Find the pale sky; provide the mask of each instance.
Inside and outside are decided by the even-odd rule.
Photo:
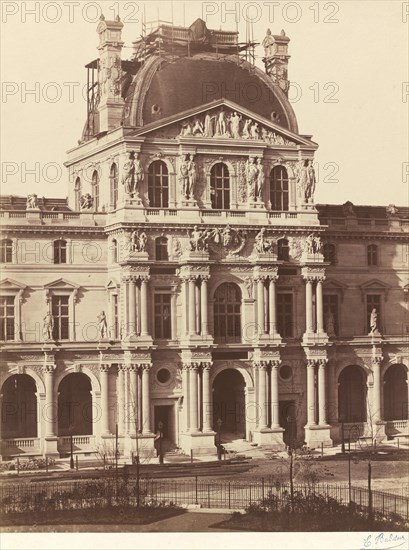
[[[247,22],[253,20],[252,30],[255,41],[262,42],[268,27],[277,35],[283,28],[290,39],[289,77],[293,84],[290,93],[301,133],[310,134],[319,145],[316,158],[319,180],[315,202],[342,203],[349,200],[356,204],[390,204],[409,205],[408,184],[403,175],[408,157],[408,98],[405,93],[408,76],[408,14],[405,18],[405,1],[359,1],[235,2],[197,1],[173,2],[174,23],[188,26],[198,17],[203,17],[210,29],[236,30],[235,7],[241,41],[245,42]],[[102,10],[107,19],[113,19],[118,12],[125,24],[123,59],[131,57],[131,42],[140,36],[143,2],[90,1],[60,2],[1,2],[2,16],[1,53],[2,104],[1,152],[2,156],[2,194],[26,195],[31,192],[46,196],[63,197],[67,196],[68,174],[63,165],[66,151],[74,146],[81,135],[86,116],[86,104],[82,91],[86,82],[85,64],[98,56],[97,20]],[[147,20],[171,20],[172,1],[146,3]],[[263,47],[256,47],[257,65],[262,68]],[[38,7],[35,14],[29,13],[36,3]],[[36,89],[38,96],[29,92]]]

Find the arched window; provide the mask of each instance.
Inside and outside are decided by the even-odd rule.
[[[278,260],[284,261],[288,261],[289,259],[289,243],[287,239],[283,238],[284,239],[279,239],[277,242],[277,256]]]
[[[150,164],[148,171],[148,190],[149,206],[157,208],[167,208],[169,205],[169,178],[167,166],[164,161],[157,160]]]
[[[331,264],[335,264],[336,262],[336,249],[334,244],[330,243],[325,243],[323,247],[323,251],[324,261],[326,262],[330,262]]]
[[[4,239],[0,241],[0,262],[3,263],[12,263],[13,259],[13,244],[11,239]]]
[[[277,211],[287,211],[289,208],[289,194],[288,177],[287,170],[282,166],[275,166],[270,173],[270,198],[271,206],[272,210]]]
[[[63,264],[67,263],[67,241],[61,239],[59,240],[54,241],[54,264]]]
[[[74,190],[75,210],[78,211],[82,208],[80,206],[81,192],[81,181],[79,177],[77,177],[75,183]]]
[[[111,203],[111,207],[115,209],[117,207],[118,197],[118,173],[117,164],[113,163],[110,170],[110,191],[111,197],[110,201]]]
[[[210,181],[211,203],[213,208],[226,210],[230,209],[230,181],[228,167],[223,163],[217,163],[211,168]]]
[[[397,364],[389,367],[384,376],[384,420],[388,421],[399,420],[408,420],[408,408],[407,403],[408,399],[407,394],[407,385],[408,377],[407,370],[403,364]]]
[[[241,292],[239,287],[233,283],[222,283],[217,289],[214,296],[214,336],[217,338],[237,342],[241,342]]]
[[[367,260],[368,266],[377,266],[378,264],[378,249],[377,245],[373,244],[369,244],[367,248]]]
[[[95,170],[92,175],[92,189],[93,207],[95,211],[97,211],[99,206],[99,176],[97,171]]]
[[[155,256],[156,260],[161,261],[166,261],[169,259],[168,254],[168,241],[166,237],[161,236],[161,237],[156,238],[155,243]]]

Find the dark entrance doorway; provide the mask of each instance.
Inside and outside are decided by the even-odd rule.
[[[174,405],[159,405],[154,407],[154,428],[155,432],[159,437],[159,423],[162,422],[162,446],[164,451],[170,450],[176,446],[176,434],[175,411]],[[159,440],[156,440],[155,447],[157,446]]]
[[[280,401],[279,404],[280,426],[284,429],[283,437],[284,443],[288,446],[293,448],[296,446],[297,438],[296,408],[294,400],[289,400],[287,401]]]
[[[58,389],[58,436],[79,435],[92,435],[93,431],[92,406],[92,389],[91,382],[88,376],[83,373],[70,373],[63,378],[60,383]]]
[[[224,442],[240,438],[244,439],[246,434],[245,412],[245,383],[243,377],[239,371],[232,369],[226,369],[217,375],[213,384],[213,428],[216,432],[218,428],[217,419],[221,420],[220,432]]]
[[[37,438],[37,411],[36,384],[33,378],[26,374],[20,374],[18,375],[13,375],[4,382],[1,392],[1,428],[2,438]]]

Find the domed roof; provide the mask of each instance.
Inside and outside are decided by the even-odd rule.
[[[123,121],[123,126],[140,127],[219,99],[227,99],[267,119],[278,121],[280,126],[298,134],[297,121],[293,110],[285,94],[265,73],[236,55],[224,55],[206,52],[190,56],[168,57],[154,56],[149,58],[136,74],[126,93]]]

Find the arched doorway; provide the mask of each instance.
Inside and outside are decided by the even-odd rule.
[[[246,419],[245,396],[245,382],[243,376],[238,370],[232,369],[226,369],[219,373],[216,377],[213,383],[213,429],[218,432],[218,420],[221,419],[220,430],[221,437],[223,442],[246,437]]]
[[[345,422],[366,422],[366,403],[367,391],[365,374],[362,368],[356,365],[350,365],[343,369],[339,376],[338,393],[338,409],[339,419]]]
[[[58,388],[58,436],[79,435],[92,435],[93,430],[91,382],[88,376],[82,373],[71,373],[64,377],[61,381]]]
[[[384,420],[388,421],[395,420],[404,420],[408,418],[408,405],[407,372],[405,366],[401,364],[397,364],[389,367],[386,371],[384,377]]]
[[[3,439],[22,438],[37,438],[37,409],[36,384],[33,378],[26,374],[20,374],[9,377],[4,383],[2,387],[1,398],[1,433]]]

